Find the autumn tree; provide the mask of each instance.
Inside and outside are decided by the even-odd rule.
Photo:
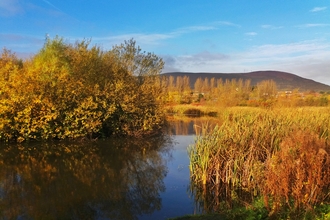
[[[113,135],[128,135],[139,136],[152,133],[161,128],[164,121],[162,103],[163,91],[159,75],[164,65],[162,59],[151,53],[142,52],[133,40],[125,41],[122,45],[114,46],[111,50],[103,51],[97,46],[91,46],[89,40],[84,40],[73,44],[67,43],[61,38],[57,37],[53,39],[46,39],[44,46],[34,57],[24,63],[24,67],[17,72],[9,90],[10,98],[0,100],[0,139],[6,140],[50,139],[55,138],[59,139],[83,137],[93,137]],[[8,73],[7,68],[1,65],[0,72]]]
[[[194,86],[194,88],[195,92],[202,93],[203,83],[202,79],[200,77],[195,81]]]
[[[183,102],[186,103],[191,103],[192,101],[192,91],[190,85],[190,80],[189,76],[184,76],[182,80],[183,84]]]
[[[168,84],[167,87],[168,85],[168,90],[171,92],[175,90],[175,80],[173,76],[169,76],[168,80]]]
[[[202,86],[202,90],[204,93],[208,93],[210,90],[209,78],[205,77],[207,78],[204,78]]]
[[[9,50],[5,48],[4,48],[0,56],[0,97],[5,95],[6,93],[8,96],[7,91],[8,87],[14,80],[14,79],[18,72],[22,67],[22,60],[18,59],[14,53],[13,53]]]
[[[257,90],[256,90],[258,98],[261,99],[265,100],[275,98],[277,94],[277,88],[276,83],[272,80],[264,80],[257,84]]]

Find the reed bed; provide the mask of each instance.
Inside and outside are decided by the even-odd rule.
[[[244,194],[249,194],[251,199],[263,197],[265,204],[270,213],[276,213],[279,209],[299,210],[311,209],[316,205],[329,200],[330,179],[327,174],[330,170],[329,130],[330,126],[330,108],[292,108],[282,109],[240,108],[230,108],[224,110],[219,116],[219,123],[214,127],[206,123],[199,128],[200,132],[196,137],[195,144],[188,147],[188,152],[190,159],[190,167],[192,184],[214,196],[220,195],[219,188],[224,189],[227,195],[231,200],[237,196],[237,192]]]

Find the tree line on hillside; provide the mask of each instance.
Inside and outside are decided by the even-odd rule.
[[[312,91],[308,92],[301,92],[297,89],[290,91],[278,91],[276,83],[272,80],[264,80],[253,86],[250,80],[235,79],[222,81],[222,79],[208,78],[198,78],[191,89],[189,76],[170,76],[165,78],[165,82],[163,83],[166,87],[166,97],[165,97],[167,104],[187,104],[204,102],[221,106],[258,106],[269,107],[274,105],[291,107],[302,106],[327,106],[330,98],[329,94],[325,93],[317,93]]]
[[[85,137],[103,137],[113,135],[121,135],[138,136],[151,135],[161,128],[165,121],[162,107],[163,91],[159,75],[164,65],[162,59],[152,53],[142,52],[133,40],[126,41],[122,44],[114,46],[111,50],[103,51],[100,47],[91,45],[89,40],[79,41],[73,44],[65,42],[63,38],[57,37],[53,39],[47,38],[42,49],[36,55],[25,61],[18,59],[16,55],[9,50],[3,49],[0,59],[0,141],[22,141],[26,140],[80,138]]]

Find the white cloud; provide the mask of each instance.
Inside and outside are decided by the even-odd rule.
[[[246,33],[245,34],[245,35],[252,36],[256,36],[258,34],[255,32],[248,32]]]
[[[316,12],[323,11],[327,9],[327,7],[314,7],[314,8],[309,11],[312,12]]]
[[[180,28],[172,32],[172,34],[180,34],[193,32],[202,31],[217,30],[218,28],[218,26],[227,26],[240,27],[240,25],[235,24],[231,22],[225,21],[215,21],[217,22],[212,22],[212,23],[208,25],[192,26],[191,26]]]
[[[165,63],[165,65],[163,70],[164,74],[166,72],[178,72],[181,70],[176,67],[176,62],[177,62],[175,57],[167,55],[163,55],[165,56],[161,56]]]
[[[118,40],[123,41],[124,39],[128,40],[127,39],[133,38],[145,44],[157,44],[159,41],[171,38],[173,38],[173,35],[169,34],[129,34],[125,35],[120,35],[112,37],[109,37],[115,40]]]
[[[269,69],[289,72],[300,76],[306,78],[315,80],[315,81],[330,85],[330,80],[329,76],[330,68],[330,64],[329,59],[330,55],[330,51],[313,51],[315,52],[304,54],[299,56],[287,57],[282,58],[278,57],[275,58],[258,66],[255,66],[254,69]]]
[[[106,37],[100,37],[92,38],[92,41],[109,49],[114,45],[120,44],[126,40],[133,39],[141,46],[146,45],[158,45],[161,41],[172,38],[175,36],[172,34],[149,34],[133,33],[131,34],[127,34],[110,36]]]
[[[10,34],[0,34],[0,42],[3,43],[9,47],[7,48],[16,47],[24,47],[29,44],[29,48],[32,48],[36,46],[37,45],[39,46],[43,44],[45,39],[41,37],[29,35]]]
[[[191,27],[186,27],[175,30],[177,31],[171,32],[175,34],[180,34],[193,32],[204,31],[213,30],[217,29],[216,27],[212,26],[189,26]]]
[[[262,28],[267,29],[275,30],[276,29],[281,29],[284,27],[282,26],[277,26],[266,24],[265,25],[261,25]]]
[[[22,13],[23,11],[23,10],[18,0],[1,0],[0,3],[0,16],[11,16]]]
[[[221,61],[228,60],[229,58],[229,56],[225,54],[219,53],[211,53],[208,51],[204,51],[196,54],[181,56],[179,57],[181,61],[191,62],[195,62],[197,64],[202,64],[214,61]]]
[[[150,45],[157,45],[161,44],[162,41],[173,38],[179,37],[182,35],[196,32],[207,31],[215,30],[218,29],[214,26],[187,26],[189,27],[185,27],[177,29],[171,32],[160,34],[154,34],[134,33],[128,34],[118,35],[103,37],[97,37],[92,39],[94,43],[95,42],[109,48],[113,45],[121,43],[125,40],[131,39],[133,38],[138,44],[139,45],[143,46]]]
[[[91,37],[92,43],[99,45],[105,49],[111,49],[115,45],[120,44],[126,40],[133,39],[137,42],[138,46],[139,45],[146,50],[153,50],[158,46],[163,46],[164,41],[170,39],[180,37],[180,36],[197,32],[210,31],[217,29],[216,25],[207,25],[191,26],[179,28],[167,33],[134,33],[113,35],[101,37]],[[0,34],[0,40],[5,38],[10,43],[6,43],[6,45],[14,49],[18,46],[13,43],[21,40],[16,38],[27,38],[27,36],[16,36],[8,34]],[[78,39],[82,40],[88,38],[88,35],[83,38],[79,37],[71,36],[69,42],[71,38],[74,41]],[[58,9],[47,0],[46,0],[42,0],[53,8]],[[9,0],[5,0],[7,4],[6,5],[10,5]],[[225,23],[228,25],[233,25],[230,23]],[[0,0],[3,7],[4,3]],[[40,46],[37,47],[40,48]]]
[[[270,44],[253,47],[240,53],[226,54],[203,52],[188,56],[178,56],[171,58],[176,61],[171,63],[166,67],[169,69],[171,68],[177,70],[191,72],[207,72],[230,73],[238,73],[261,70],[276,70],[288,72],[323,83],[330,85],[330,80],[329,76],[330,68],[330,44],[319,40],[315,40],[313,41],[305,41],[288,44]]]
[[[201,31],[206,31],[215,30],[219,29],[219,26],[226,26],[239,27],[241,26],[227,21],[215,21],[217,22],[212,22],[212,23],[208,25],[192,26],[185,27],[177,29],[172,32],[172,34],[182,34]]]
[[[306,53],[314,51],[323,50],[328,50],[330,49],[330,45],[326,43],[321,42],[317,40],[313,40],[309,41],[303,41],[295,43],[285,44],[269,44],[258,46],[252,47],[249,51],[245,52],[245,55],[251,57],[263,57],[286,56],[291,56],[297,54]]]
[[[240,27],[242,26],[231,22],[225,21],[217,21],[213,23],[216,25],[225,26],[227,26]]]
[[[306,28],[321,27],[325,27],[330,26],[330,24],[324,23],[308,23],[310,24],[305,24],[296,26],[296,27],[301,28]]]

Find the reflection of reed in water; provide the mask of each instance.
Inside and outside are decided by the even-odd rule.
[[[193,127],[193,121],[187,121],[180,120],[176,121],[172,121],[171,124],[171,134],[174,135],[185,135],[194,134]]]
[[[219,120],[215,118],[206,117],[196,118],[182,117],[178,117],[180,118],[173,118],[169,119],[171,127],[170,132],[169,130],[170,135],[195,135],[200,133],[201,131],[202,125],[206,124],[212,128],[217,124],[219,123]]]
[[[191,183],[189,188],[189,192],[194,199],[195,203],[195,208],[198,212],[203,213],[211,213],[215,212],[220,213],[224,213],[228,210],[232,210],[232,209],[241,207],[252,203],[254,197],[249,193],[241,189],[233,189],[233,187],[228,184],[222,182],[219,184],[206,185],[200,186],[196,186],[195,184]]]

